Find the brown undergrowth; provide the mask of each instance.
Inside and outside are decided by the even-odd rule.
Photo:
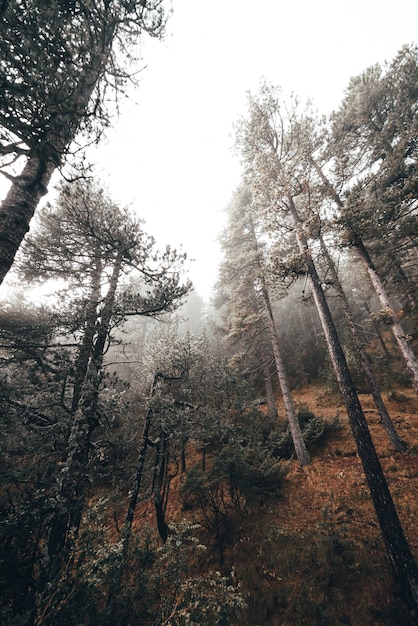
[[[294,458],[285,462],[287,471],[277,496],[265,498],[231,518],[231,529],[226,542],[223,563],[219,565],[216,541],[204,524],[196,531],[201,542],[207,546],[207,552],[199,560],[197,575],[218,569],[239,589],[247,604],[245,619],[241,623],[257,626],[347,625],[356,626],[406,626],[412,622],[397,600],[383,543],[366,482],[344,408],[338,397],[317,386],[293,392],[297,408],[308,410],[332,423],[337,414],[339,427],[311,451],[311,464],[302,469]],[[411,389],[399,388],[384,397],[393,421],[408,449],[405,453],[393,452],[370,395],[362,394],[360,398],[402,525],[414,555],[418,559],[418,505],[417,492],[418,470],[418,399]],[[182,501],[181,490],[186,475],[179,474],[172,480],[166,521],[177,524],[184,520],[193,523],[203,523],[198,509],[188,510]],[[155,528],[155,516],[152,504],[143,502],[137,508],[133,533],[140,535],[145,525]],[[200,462],[200,453],[189,446],[187,458],[188,469]],[[278,398],[279,415],[284,416],[282,401]],[[208,468],[212,457],[208,453]]]
[[[351,624],[357,626],[400,626],[409,623],[409,618],[399,605],[395,597],[388,561],[366,482],[344,408],[339,398],[314,387],[294,392],[296,404],[330,420],[338,413],[340,428],[312,453],[312,462],[302,469],[295,460],[291,461],[278,502],[267,504],[246,519],[241,537],[231,551],[231,558],[249,593],[249,623],[279,625]],[[414,554],[418,558],[418,507],[417,492],[418,470],[418,424],[417,419],[418,399],[411,389],[400,389],[384,397],[393,420],[408,449],[406,453],[393,452],[370,395],[362,394],[360,398],[372,436],[405,532]],[[280,399],[278,403],[280,414],[284,414]]]

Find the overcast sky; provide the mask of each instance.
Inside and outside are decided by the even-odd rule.
[[[246,91],[255,92],[262,76],[288,93],[292,91],[304,99],[311,98],[319,113],[328,113],[337,108],[349,79],[370,65],[392,59],[403,44],[417,42],[418,0],[354,0],[344,3],[327,0],[256,0],[225,0],[213,3],[206,0],[173,0],[173,14],[169,21],[165,42],[148,41],[143,45],[144,69],[140,87],[133,96],[137,103],[123,104],[121,118],[115,122],[115,131],[108,133],[108,143],[100,147],[101,174],[112,195],[125,204],[131,203],[146,221],[146,229],[162,244],[182,245],[190,257],[195,259],[190,275],[199,293],[206,298],[215,279],[220,256],[216,239],[224,223],[224,209],[239,181],[239,163],[231,151],[234,121],[245,112]]]

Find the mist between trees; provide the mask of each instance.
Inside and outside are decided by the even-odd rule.
[[[12,187],[0,210],[0,258],[4,277],[12,265],[20,286],[2,306],[0,328],[2,463],[0,498],[2,515],[0,577],[2,588],[1,619],[11,624],[173,624],[304,623],[309,612],[319,623],[356,623],[347,611],[337,619],[338,601],[330,591],[324,601],[298,607],[278,592],[264,615],[240,560],[255,537],[262,538],[257,559],[265,564],[262,546],[274,536],[279,547],[281,528],[261,524],[260,517],[277,504],[295,472],[323,462],[323,453],[340,429],[339,418],[327,419],[294,401],[297,390],[313,388],[342,399],[393,578],[392,601],[405,623],[416,623],[418,600],[417,567],[369,429],[358,393],[371,394],[387,443],[400,460],[416,456],[416,445],[400,433],[383,398],[402,389],[418,390],[418,366],[415,358],[417,281],[417,48],[404,47],[390,65],[372,67],[350,81],[340,108],[326,120],[264,81],[248,99],[248,113],[236,123],[236,151],[242,162],[243,180],[227,207],[228,224],[220,237],[223,257],[211,306],[205,305],[185,276],[186,255],[169,247],[160,251],[140,220],[114,202],[98,180],[93,183],[85,166],[79,166],[77,180],[59,184],[55,201],[36,208],[54,170],[68,157],[78,132],[106,123],[102,91],[128,74],[117,72],[114,42],[131,44],[140,30],[159,37],[164,21],[161,2],[53,3],[44,14],[40,2],[2,3],[1,15],[10,31],[0,45],[6,60],[0,71],[5,88],[1,100],[1,157]],[[321,546],[335,572],[362,558],[325,513],[318,553],[306,552],[319,560]],[[39,32],[43,67],[54,60],[54,82],[38,84],[39,68],[32,66],[21,80],[23,59],[33,52],[27,14],[32,9]],[[54,280],[58,286],[54,298],[37,307],[24,297],[31,286]],[[273,549],[268,572],[275,585],[284,562]],[[12,28],[23,33],[20,48],[11,48]],[[21,175],[10,174],[12,164],[26,160]],[[373,623],[373,614],[363,607],[362,623]],[[37,224],[21,244],[36,209]],[[390,611],[380,614],[381,623],[391,623]],[[53,18],[60,25],[52,37]]]

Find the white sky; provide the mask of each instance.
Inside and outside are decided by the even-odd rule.
[[[250,0],[226,0],[218,3],[205,0],[173,0],[174,13],[168,24],[168,36],[164,42],[146,42],[143,49],[144,61],[147,65],[135,98],[138,104],[127,106],[106,146],[100,148],[100,161],[105,163],[103,174],[112,194],[126,203],[132,202],[146,222],[146,229],[162,243],[182,244],[185,250],[194,260],[190,275],[199,293],[206,298],[216,277],[220,255],[216,239],[224,223],[223,211],[239,181],[239,163],[231,151],[234,121],[245,112],[246,91],[256,91],[261,76],[304,98],[311,97],[320,114],[337,108],[349,79],[373,63],[392,59],[401,46],[418,40],[418,0],[354,0],[344,3],[327,0]]]
[[[203,0],[173,0],[174,12],[168,24],[168,35],[164,42],[149,40],[143,45],[144,69],[140,87],[133,96],[138,104],[126,103],[121,118],[115,121],[115,130],[108,133],[108,142],[97,149],[100,176],[113,196],[125,204],[132,204],[146,221],[146,230],[162,244],[182,245],[190,258],[195,258],[190,275],[199,293],[206,298],[216,277],[220,255],[216,239],[224,223],[224,209],[239,181],[239,163],[231,152],[234,121],[245,112],[246,91],[256,91],[261,76],[304,98],[310,97],[320,113],[328,113],[338,106],[349,78],[374,63],[392,59],[401,46],[418,40],[418,0],[353,0],[343,3],[327,0],[225,0],[218,2]]]

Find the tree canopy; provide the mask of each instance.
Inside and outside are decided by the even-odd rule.
[[[0,282],[5,278],[41,198],[45,194],[53,172],[62,165],[74,139],[84,131],[84,142],[97,141],[103,130],[110,122],[107,106],[109,88],[119,92],[132,74],[129,64],[133,59],[135,44],[142,33],[161,37],[164,28],[165,16],[162,0],[148,0],[144,2],[131,2],[120,0],[115,2],[86,0],[71,2],[34,0],[3,4],[0,27],[0,89],[0,155],[3,173],[12,181],[10,189],[0,208]],[[14,165],[22,169],[18,175],[9,166]]]

